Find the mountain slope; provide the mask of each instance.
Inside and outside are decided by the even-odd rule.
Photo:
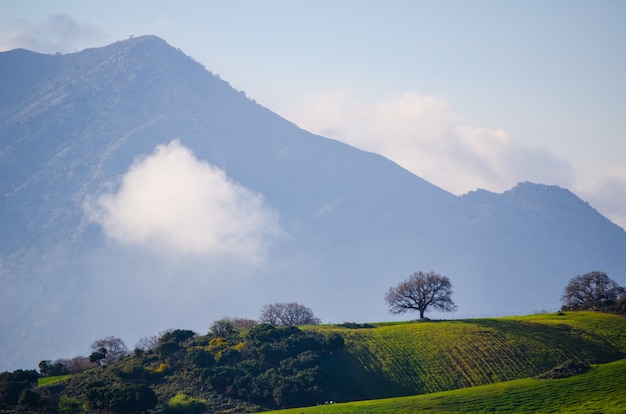
[[[483,299],[502,310],[516,303],[521,310],[524,305],[527,313],[541,310],[540,297],[546,304],[548,295],[553,295],[555,306],[566,283],[572,277],[596,269],[602,269],[622,285],[626,271],[626,263],[622,257],[626,248],[623,229],[613,224],[585,202],[569,191],[555,186],[522,183],[500,195],[481,190],[462,196],[468,226],[463,233],[468,237],[465,248],[458,250],[469,256],[467,266],[480,268],[483,272],[481,291]],[[500,292],[500,296],[491,293]]]
[[[34,366],[39,360],[84,353],[91,341],[114,333],[132,345],[140,336],[183,324],[202,332],[212,320],[228,315],[255,318],[263,303],[298,300],[313,308],[324,321],[388,319],[383,292],[416,270],[435,270],[450,277],[455,287],[455,300],[464,314],[525,312],[554,307],[568,278],[598,268],[623,284],[626,267],[626,233],[566,190],[527,183],[501,195],[478,192],[458,198],[403,169],[387,159],[305,131],[259,105],[159,38],[146,36],[68,55],[42,55],[22,50],[0,53],[0,118],[0,195],[1,258],[0,337],[17,338],[25,346],[15,350],[6,339],[0,340],[0,368]],[[230,199],[217,199],[218,209],[190,208],[189,203],[216,198],[217,190],[202,184],[176,198],[197,176],[179,176],[176,169],[147,183],[139,178],[160,155],[171,155],[174,148],[177,156],[191,158],[202,178],[210,166]],[[162,202],[134,207],[132,216],[125,216],[133,196],[169,180],[175,181]],[[190,217],[158,218],[142,228],[143,220],[177,202],[194,213]],[[204,250],[170,248],[189,242],[186,232],[201,239]],[[259,260],[248,261],[247,248],[254,249]],[[269,222],[247,222],[259,217],[270,217]],[[207,249],[206,234],[215,238]]]

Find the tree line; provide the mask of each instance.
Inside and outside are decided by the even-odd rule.
[[[38,370],[20,370],[0,373],[0,410],[31,412],[142,412],[152,410],[160,403],[164,412],[204,412],[207,407],[205,399],[188,396],[220,396],[254,406],[270,408],[280,408],[314,404],[333,398],[333,387],[329,386],[328,369],[333,363],[333,355],[342,352],[345,340],[338,334],[326,336],[296,327],[300,325],[312,325],[321,323],[310,308],[295,302],[269,304],[262,307],[258,321],[244,318],[224,318],[213,322],[205,336],[186,330],[173,330],[140,339],[132,353],[121,339],[110,336],[93,342],[89,357],[78,356],[70,359],[41,360]],[[418,271],[387,291],[384,297],[391,313],[417,312],[421,320],[429,310],[453,311],[457,308],[452,299],[452,285],[448,277],[432,272]],[[571,278],[562,295],[563,310],[593,310],[626,314],[626,289],[602,272],[594,271]],[[74,374],[72,382],[43,390],[36,385],[39,378]],[[375,327],[371,325],[341,324],[350,328]]]
[[[71,381],[61,381],[50,387],[37,387],[37,382],[41,375],[34,370],[0,374],[0,410],[28,412],[98,412],[131,413],[151,411],[161,404],[160,410],[171,413],[204,412],[208,409],[207,399],[239,400],[246,410],[263,408],[283,408],[316,404],[331,399],[335,389],[329,385],[329,368],[334,362],[334,356],[343,350],[345,340],[338,334],[325,335],[314,331],[306,331],[294,326],[276,326],[265,323],[256,323],[252,328],[238,329],[229,319],[214,322],[210,333],[199,335],[192,331],[179,329],[165,332],[147,349],[136,349],[130,354],[121,339],[110,337],[94,342],[92,349],[93,368],[73,376]],[[55,365],[47,362],[39,365],[45,369]],[[192,399],[189,395],[202,396]]]
[[[417,311],[422,321],[426,311],[433,309],[446,312],[455,311],[457,307],[451,298],[453,292],[451,283],[448,277],[440,275],[432,271],[426,273],[419,271],[409,276],[409,278],[390,288],[384,297],[391,313],[400,314],[409,311]],[[604,272],[592,271],[572,278],[566,286],[561,299],[563,305],[561,310],[589,310],[611,312],[626,314],[626,290]]]
[[[417,271],[395,286],[389,288],[384,297],[391,313],[400,314],[410,311],[418,312],[420,320],[425,319],[425,313],[430,310],[448,312],[455,311],[457,307],[452,300],[453,289],[449,278],[433,271],[427,272]],[[609,311],[626,314],[626,289],[610,278],[605,272],[593,271],[572,278],[566,286],[561,299],[563,305],[561,310],[590,310]],[[314,325],[322,322],[310,308],[296,302],[267,304],[262,307],[258,321],[241,318],[225,318],[214,322],[209,330],[214,334],[220,336],[227,336],[236,330],[252,328],[260,323],[275,326],[291,326]],[[39,371],[42,376],[52,376],[78,373],[97,366],[105,366],[117,361],[129,354],[128,347],[118,338],[109,337],[95,341],[91,346],[92,352],[89,357],[78,356],[70,359],[44,360],[39,363]],[[157,336],[144,337],[136,344],[136,349],[144,350],[153,349],[158,340]]]
[[[159,402],[155,391],[166,378],[184,373],[179,389],[196,394],[198,389],[255,404],[278,408],[298,404],[305,405],[324,398],[330,390],[324,390],[323,383],[329,356],[343,347],[343,339],[337,335],[327,337],[317,333],[300,331],[296,326],[317,324],[321,322],[308,307],[295,302],[267,304],[263,307],[258,321],[241,318],[224,318],[213,322],[207,335],[201,336],[190,330],[172,330],[140,339],[132,353],[121,338],[111,336],[92,342],[90,356],[78,356],[70,359],[42,360],[38,366],[39,370],[20,370],[0,373],[0,411],[41,412],[143,412],[154,409]],[[164,412],[203,412],[206,404],[185,394],[178,393],[170,398],[163,407]],[[39,378],[74,375],[73,385],[45,388],[38,387]]]

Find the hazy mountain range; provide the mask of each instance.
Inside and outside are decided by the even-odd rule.
[[[262,304],[295,300],[308,306],[325,322],[392,320],[383,299],[386,290],[417,270],[434,270],[451,278],[458,317],[557,310],[565,283],[573,276],[601,269],[623,285],[626,281],[626,232],[566,189],[524,182],[501,194],[480,190],[458,197],[421,179],[385,158],[303,130],[255,102],[158,37],[146,36],[68,55],[44,55],[20,49],[0,54],[0,369],[35,368],[39,360],[87,354],[92,341],[110,335],[121,337],[131,349],[138,339],[172,327],[206,332],[211,322],[224,316],[257,318]]]

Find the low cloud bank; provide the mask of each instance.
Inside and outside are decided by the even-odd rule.
[[[507,131],[479,125],[455,113],[447,100],[441,97],[424,95],[414,92],[393,94],[372,103],[366,103],[347,91],[341,90],[308,97],[282,114],[303,128],[315,133],[337,139],[361,149],[381,154],[421,177],[455,194],[461,194],[479,188],[501,193],[523,181],[558,185],[572,190],[590,202],[602,213],[626,229],[626,217],[623,212],[626,196],[620,196],[612,190],[624,188],[626,173],[616,175],[603,171],[585,171],[543,149],[530,148],[513,139]]]
[[[74,52],[92,46],[94,41],[99,42],[108,40],[101,27],[93,24],[76,22],[70,15],[62,14],[49,15],[45,20],[6,20],[0,24],[0,52],[18,48],[23,48],[43,53],[52,53],[59,52],[63,53]]]
[[[159,145],[152,154],[135,162],[123,177],[117,191],[100,195],[96,200],[86,204],[86,211],[90,221],[101,225],[108,237],[120,243],[147,247],[176,254],[205,255],[215,257],[228,256],[252,262],[263,259],[273,237],[281,233],[277,213],[266,204],[262,196],[251,191],[229,179],[222,170],[196,158],[190,150],[176,140],[164,145]]]

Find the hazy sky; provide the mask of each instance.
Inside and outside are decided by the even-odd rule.
[[[479,187],[501,192],[524,180],[567,187],[624,228],[626,223],[626,1],[588,0],[518,1],[287,1],[92,1],[0,0],[0,51],[21,47],[41,52],[72,52],[144,34],[158,35],[261,104],[312,131],[385,156],[444,189],[459,195]]]

